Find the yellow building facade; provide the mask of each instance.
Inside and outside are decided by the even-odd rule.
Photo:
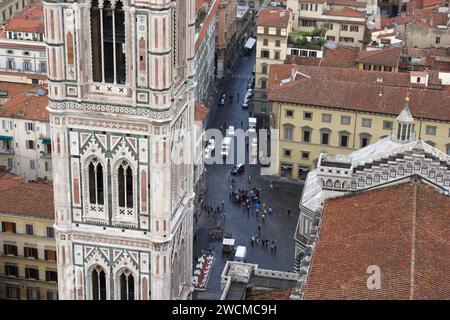
[[[0,245],[0,299],[29,300],[57,300],[58,294],[56,256],[56,245],[53,228],[54,221],[53,214],[53,193],[51,184],[35,183],[26,183],[0,190],[0,220],[1,224]],[[28,199],[22,196],[29,195]]]
[[[395,133],[397,129],[396,116],[385,114],[365,112],[328,108],[321,108],[314,106],[274,102],[273,108],[277,121],[277,128],[279,128],[279,156],[278,176],[284,176],[294,179],[303,179],[309,170],[314,169],[321,152],[326,152],[332,154],[348,154],[367,145],[371,144],[382,138]],[[450,155],[450,122],[436,121],[429,119],[415,119],[415,133],[417,138],[425,141],[442,151]]]

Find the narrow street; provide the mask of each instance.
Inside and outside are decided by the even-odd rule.
[[[258,264],[260,268],[264,268],[285,271],[293,271],[294,253],[294,234],[298,218],[298,205],[301,194],[301,185],[295,182],[282,180],[267,176],[260,176],[259,165],[251,165],[245,164],[245,172],[235,177],[235,185],[234,190],[243,189],[250,189],[256,187],[261,189],[260,201],[268,207],[272,207],[273,211],[272,215],[267,214],[264,222],[260,213],[257,217],[255,212],[243,210],[241,204],[233,202],[229,197],[230,185],[230,172],[233,166],[229,165],[214,164],[206,167],[206,181],[207,191],[203,202],[219,208],[225,200],[224,232],[231,232],[236,246],[247,246],[246,262]],[[211,104],[210,115],[208,122],[208,128],[219,128],[223,125],[240,128],[243,121],[244,129],[248,129],[248,110],[241,107],[252,73],[255,61],[255,51],[251,56],[239,55],[230,74],[218,83],[217,92]],[[215,259],[205,291],[195,291],[192,299],[220,299],[220,277],[227,260],[233,260],[233,254],[222,253],[222,240],[210,241],[208,237],[208,230],[219,225],[223,215],[216,215],[203,212],[194,225],[194,233],[197,237],[194,241],[194,266],[196,257],[201,255],[203,251],[213,250]],[[258,224],[262,225],[258,244],[251,245],[251,237],[258,235]],[[223,92],[227,93],[226,101],[223,107],[217,106],[219,98]],[[261,239],[269,239],[269,246],[264,248],[261,244]],[[270,243],[274,240],[277,246],[276,253],[270,249]],[[231,106],[228,99],[229,95],[234,95]],[[240,92],[240,101],[236,101],[236,92]],[[217,145],[216,152],[220,152],[221,145]],[[247,181],[251,174],[251,184]],[[273,181],[273,191],[270,186]]]

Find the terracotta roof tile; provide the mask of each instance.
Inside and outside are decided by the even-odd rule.
[[[332,16],[349,17],[353,17],[364,18],[365,16],[365,14],[361,12],[354,9],[347,7],[342,8],[344,9],[325,11],[322,13],[325,15]]]
[[[304,288],[304,299],[450,299],[450,283],[448,276],[450,250],[449,243],[450,197],[441,194],[432,186],[422,183],[417,186],[411,183],[386,187],[328,200],[325,203],[322,221],[313,256],[306,286]],[[369,276],[366,269],[371,265],[379,266],[381,274],[381,289],[369,290],[366,285]]]
[[[270,101],[297,104],[370,112],[394,115],[398,115],[404,107],[404,100],[405,96],[410,96],[410,108],[414,117],[446,121],[450,121],[450,96],[447,90],[432,89],[425,87],[408,86],[405,82],[403,86],[397,82],[406,81],[407,73],[393,76],[381,72],[377,74],[369,71],[346,69],[347,73],[336,72],[341,68],[334,68],[335,70],[327,75],[326,71],[317,71],[317,75],[311,78],[306,78],[299,76],[294,80],[280,86],[281,80],[274,81],[277,68],[272,65],[269,71],[269,92],[268,96]],[[314,68],[318,69],[322,67],[304,66],[296,66],[300,72],[305,73],[307,68]],[[377,77],[383,77],[383,82],[377,82]],[[282,69],[285,76],[290,70]]]
[[[357,62],[364,63],[394,67],[397,67],[400,60],[400,56],[403,48],[397,47],[388,47],[388,48],[380,50],[365,51],[361,51],[357,60]]]
[[[54,209],[53,188],[52,184],[39,182],[34,182],[32,183],[26,183],[13,186],[0,192],[0,211],[1,213],[22,215],[54,219]]]
[[[267,9],[261,9],[259,17],[257,18],[256,25],[266,27],[283,28],[287,28],[290,20],[290,11],[283,9],[265,8]]]
[[[356,60],[359,54],[359,48],[342,46],[334,49],[332,48],[325,48],[323,54],[320,64],[320,66],[327,67],[355,68],[356,64]]]
[[[14,118],[23,119],[45,121],[49,122],[49,114],[46,108],[48,104],[47,92],[42,96],[30,93],[33,90],[40,90],[38,89],[46,90],[47,86],[14,83],[0,82],[0,90],[6,90],[10,99],[7,102],[0,106],[0,117]],[[24,112],[22,117],[22,111]]]
[[[25,180],[23,176],[19,176],[11,173],[5,170],[0,170],[0,191],[5,190],[18,185],[24,182]]]
[[[44,20],[44,16],[43,7],[41,2],[35,2],[21,11],[12,18],[9,21],[5,28],[6,31],[26,32],[31,33],[38,33],[45,34]]]
[[[246,295],[245,300],[289,300],[292,290],[293,289],[288,288],[288,289],[266,290],[252,290],[248,291]]]

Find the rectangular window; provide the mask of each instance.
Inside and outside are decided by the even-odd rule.
[[[359,26],[355,25],[351,25],[350,28],[350,32],[358,32],[359,30]]]
[[[301,26],[306,27],[316,27],[317,24],[315,20],[301,20]]]
[[[372,119],[364,118],[362,120],[362,127],[372,128],[371,127],[372,123]]]
[[[14,59],[7,59],[7,65],[6,63],[7,69],[15,69],[15,64]]]
[[[301,10],[308,11],[308,4],[302,3],[301,4]]]
[[[322,132],[321,135],[321,144],[326,145],[330,144],[329,143],[329,132]]]
[[[341,135],[340,138],[340,147],[348,147],[348,135]]]
[[[3,248],[4,254],[9,255],[18,256],[18,252],[17,247],[16,245],[6,244],[4,244]]]
[[[7,298],[14,299],[20,299],[20,287],[16,285],[7,285]]]
[[[31,71],[31,62],[27,60],[26,60],[24,61],[23,62],[23,70],[26,71]]]
[[[58,300],[58,296],[56,291],[47,291],[47,300]]]
[[[7,158],[7,168],[8,170],[12,170],[13,166],[13,158]]]
[[[387,130],[391,130],[393,127],[393,123],[392,121],[384,120],[383,123],[383,129]]]
[[[16,233],[16,223],[10,222],[4,222],[6,221],[2,222],[2,232],[9,232]]]
[[[302,150],[301,155],[302,160],[309,160],[310,152],[304,151],[303,152]]]
[[[326,36],[326,40],[328,41],[332,41],[332,42],[336,41],[336,40],[335,36]]]
[[[293,117],[294,113],[294,111],[292,110],[286,110],[286,117]]]
[[[323,113],[322,116],[322,122],[330,123],[332,118],[332,115],[331,114],[327,114]]]
[[[369,64],[363,64],[363,70],[371,70],[371,65]]]
[[[262,72],[260,73],[267,74],[268,72],[268,68],[267,64],[263,64],[262,67]]]
[[[27,300],[40,300],[40,296],[39,289],[37,288],[27,288]]]
[[[56,262],[56,252],[55,250],[51,250],[45,249],[44,253],[45,259],[46,260],[48,261],[52,261]]]
[[[52,238],[54,238],[54,228],[52,227],[47,227],[47,237]]]
[[[287,149],[283,149],[284,151],[284,157],[291,157],[292,151],[293,150]]]
[[[341,124],[344,125],[349,125],[351,121],[351,117],[349,116],[341,116]]]
[[[12,130],[13,126],[13,125],[12,121],[6,120],[2,120],[2,125],[3,129],[8,130]]]
[[[34,160],[30,160],[29,165],[30,163],[30,168],[31,170],[35,170],[35,161]]]
[[[304,112],[303,117],[304,120],[312,120],[312,113],[310,112]]]
[[[352,37],[340,37],[339,39],[341,42],[352,43],[354,42],[354,38]]]
[[[39,67],[39,71],[42,73],[46,73],[47,71],[47,64],[44,62],[40,62]]]
[[[29,235],[33,235],[33,225],[29,224],[26,224],[26,234]]]
[[[5,264],[5,275],[10,276],[18,277],[19,276],[19,272],[18,267],[17,265],[9,264]]]
[[[46,270],[45,274],[46,280],[46,281],[53,282],[57,282],[58,280],[57,276],[57,272],[55,271],[50,270]]]
[[[281,45],[281,44],[280,40],[276,40],[275,43],[275,47],[280,47]]]
[[[25,247],[24,248],[24,254],[25,258],[31,258],[38,259],[38,250],[37,248]]]
[[[303,133],[303,142],[307,142],[307,143],[311,142],[311,131],[307,130],[304,130]]]
[[[361,137],[361,144],[360,142],[361,148],[367,147],[365,146],[369,145],[370,141],[370,138],[368,137]]]
[[[50,170],[51,172],[51,163],[49,162],[45,162],[45,171],[49,172]]]
[[[28,122],[26,123],[25,124],[25,130],[28,131],[35,131],[35,127],[33,122]]]
[[[440,44],[440,37],[436,37],[435,40],[435,44]]]
[[[392,67],[390,67],[384,66],[384,71],[387,72],[391,72],[392,71]]]
[[[289,126],[285,126],[284,129],[284,139],[287,140],[292,140],[293,138],[293,127]]]
[[[262,58],[266,58],[269,59],[270,57],[270,52],[267,50],[261,50],[261,56]]]
[[[26,140],[26,149],[30,150],[34,150],[35,148],[34,141],[32,140]]]
[[[269,44],[269,40],[267,39],[263,39],[263,44],[264,46],[268,46]]]
[[[342,26],[341,24],[341,30],[344,31],[348,31],[348,25],[343,24]]]
[[[279,60],[280,58],[280,52],[276,51],[275,54],[274,60],[275,58],[275,60]]]
[[[25,270],[25,276],[28,280],[29,279],[39,280],[39,270],[36,268],[30,267],[26,267]]]
[[[431,126],[427,125],[426,128],[426,134],[429,135],[436,135],[437,129],[437,127],[435,126]]]

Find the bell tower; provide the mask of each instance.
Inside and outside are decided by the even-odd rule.
[[[188,299],[191,293],[193,184],[193,138],[190,131],[194,123],[194,64],[195,0],[46,0],[44,4],[48,65],[49,112],[52,132],[55,206],[55,234],[57,245],[59,298],[80,300],[127,299]]]

